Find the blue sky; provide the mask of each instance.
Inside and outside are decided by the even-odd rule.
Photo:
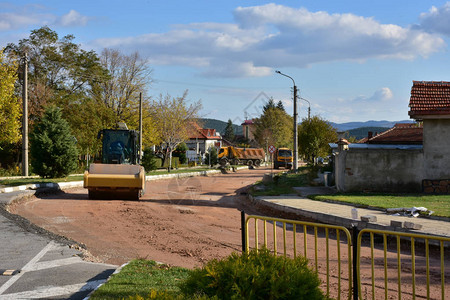
[[[258,116],[264,103],[268,97],[283,101],[288,112],[292,114],[292,80],[275,73],[277,69],[295,79],[301,97],[310,101],[312,114],[334,122],[378,120],[408,120],[408,101],[413,80],[450,81],[450,56],[448,50],[450,31],[450,1],[389,0],[327,1],[318,0],[296,1],[150,1],[126,1],[102,0],[76,1],[44,0],[28,1],[16,0],[0,2],[0,47],[29,36],[31,30],[47,25],[61,36],[72,33],[85,49],[101,52],[105,48],[118,49],[127,54],[137,51],[151,63],[154,82],[148,89],[147,94],[155,98],[160,94],[179,96],[187,89],[191,100],[201,100],[203,105],[202,117],[230,120],[237,124],[245,119]],[[299,119],[307,116],[307,102],[300,100]]]

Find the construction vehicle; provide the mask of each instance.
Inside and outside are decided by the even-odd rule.
[[[229,164],[236,165],[243,164],[251,166],[253,165],[259,167],[264,160],[265,156],[265,151],[261,148],[239,148],[231,146],[226,147],[221,147],[219,151],[218,156],[219,161],[222,166]]]
[[[293,165],[293,154],[291,149],[287,148],[278,148],[274,153],[273,162],[275,170],[276,169],[280,169],[278,168],[283,167],[287,169],[291,169]]]
[[[89,166],[89,170],[84,172],[84,188],[88,188],[89,199],[126,199],[137,200],[144,194],[145,184],[145,171],[143,167],[138,164],[138,155],[137,142],[139,133],[133,130],[129,130],[124,123],[120,129],[104,129],[99,131],[98,135],[98,139],[102,138],[102,148],[101,163],[94,163]]]

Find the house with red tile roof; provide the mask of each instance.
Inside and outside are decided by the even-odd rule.
[[[450,192],[447,186],[450,182],[450,86],[450,82],[438,81],[414,81],[411,91],[411,96],[409,106],[410,110],[409,115],[412,119],[423,121],[423,141],[424,163],[423,186],[424,191],[429,192]]]
[[[371,144],[379,144],[406,145],[422,145],[423,141],[423,128],[422,123],[398,123],[394,125],[394,127],[389,129],[385,131],[374,135],[369,131],[368,137],[363,140],[364,143]]]
[[[222,138],[219,132],[214,129],[205,128],[201,128],[198,124],[194,124],[192,131],[189,136],[189,140],[185,142],[189,150],[190,154],[195,153],[196,157],[197,155],[203,156],[207,152],[210,147],[214,147],[218,150],[222,145]]]

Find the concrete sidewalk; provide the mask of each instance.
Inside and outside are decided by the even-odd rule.
[[[294,195],[278,196],[261,196],[253,198],[252,201],[257,205],[269,208],[275,211],[296,215],[311,221],[336,225],[351,228],[353,224],[357,223],[359,229],[367,228],[383,230],[407,232],[446,237],[450,238],[450,221],[443,218],[412,217],[388,215],[384,210],[380,210],[363,208],[357,208],[358,216],[357,220],[352,220],[352,210],[355,206],[311,200],[305,197],[312,194],[328,194],[334,192],[332,188],[324,187],[305,187],[297,189],[301,196]],[[412,229],[404,228],[405,222],[421,225],[422,229]],[[360,218],[368,215],[377,217],[375,222],[363,222]],[[396,221],[403,227],[391,226],[391,221]]]

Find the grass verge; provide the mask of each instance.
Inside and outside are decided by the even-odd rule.
[[[433,215],[450,218],[450,195],[436,195],[414,194],[362,194],[345,194],[321,195],[311,196],[310,199],[324,201],[331,200],[364,207],[372,207],[385,209],[388,208],[397,208],[404,207],[408,208],[413,207],[426,207],[429,211],[434,211]]]
[[[308,185],[309,179],[309,167],[303,167],[299,169],[298,173],[293,173],[289,172],[283,173],[279,173],[273,176],[273,180],[266,182],[262,181],[254,185],[251,192],[253,196],[276,196],[286,194],[294,194],[296,193],[293,187],[297,187],[304,186]]]
[[[83,175],[72,175],[62,178],[28,178],[6,179],[0,180],[0,186],[17,186],[30,184],[43,183],[52,183],[78,181],[83,181]],[[207,168],[201,168],[183,169],[173,170],[169,173],[167,170],[163,171],[154,171],[146,173],[146,175],[152,175],[175,174],[196,172],[200,172],[210,170],[215,170]]]
[[[152,289],[158,291],[167,291],[168,294],[175,296],[180,293],[178,286],[179,283],[187,278],[191,270],[178,267],[169,267],[163,264],[158,264],[154,261],[138,259],[132,261],[128,264],[118,273],[113,275],[109,281],[94,292],[90,298],[91,300],[104,299],[124,299],[133,298],[139,296],[147,299]]]
[[[30,184],[43,183],[51,183],[51,182],[55,183],[62,182],[81,181],[83,180],[83,176],[78,175],[76,176],[70,176],[62,178],[26,178],[8,179],[0,180],[0,185],[9,186],[17,186]]]

